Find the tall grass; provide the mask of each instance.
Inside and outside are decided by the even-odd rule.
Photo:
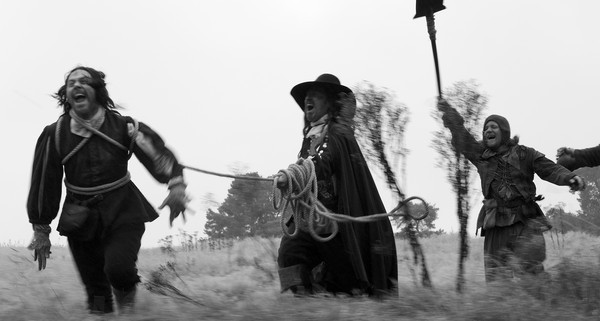
[[[432,279],[433,288],[427,289],[420,286],[418,267],[413,264],[410,247],[404,240],[397,240],[399,275],[399,294],[397,298],[378,300],[362,297],[357,298],[327,296],[298,298],[289,293],[280,293],[276,262],[278,239],[251,238],[233,242],[230,247],[213,250],[197,250],[166,252],[158,248],[141,250],[138,266],[142,281],[139,287],[135,315],[121,316],[116,314],[102,317],[88,315],[84,306],[85,295],[68,249],[63,247],[54,247],[46,271],[39,272],[28,250],[23,247],[0,246],[0,270],[4,276],[0,279],[0,320],[271,320],[579,320],[600,320],[600,239],[580,233],[571,233],[564,235],[546,235],[548,259],[545,263],[547,275],[534,279],[525,278],[502,284],[486,284],[483,275],[482,238],[470,239],[471,252],[466,265],[466,282],[463,294],[454,292],[458,261],[458,235],[443,235],[421,240]]]

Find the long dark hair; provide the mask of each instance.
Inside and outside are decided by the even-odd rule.
[[[82,70],[86,71],[90,74],[92,79],[90,85],[94,89],[97,102],[106,109],[115,109],[117,108],[110,96],[106,88],[105,75],[103,72],[94,69],[90,67],[78,66],[68,72],[65,78],[65,82],[52,97],[58,100],[58,105],[63,107],[63,110],[66,114],[71,108],[71,106],[67,99],[66,92],[68,78],[75,70]]]

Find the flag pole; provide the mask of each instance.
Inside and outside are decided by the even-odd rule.
[[[438,94],[439,98],[442,98],[441,80],[440,75],[438,56],[437,52],[436,39],[436,33],[434,15],[432,12],[431,14],[426,16],[427,26],[430,39],[433,53],[437,83]]]
[[[431,43],[433,53],[435,68],[437,82],[437,86],[439,98],[442,98],[441,80],[437,49],[436,40],[436,34],[434,14],[436,12],[442,10],[446,8],[443,4],[443,0],[416,0],[416,13],[414,19],[425,16],[427,23],[427,27]]]

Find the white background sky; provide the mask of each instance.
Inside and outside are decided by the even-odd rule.
[[[174,1],[53,1],[3,0],[0,14],[0,105],[3,120],[0,135],[2,141],[0,243],[27,244],[32,235],[25,208],[35,143],[44,126],[54,122],[62,112],[50,96],[64,83],[64,74],[79,64],[105,71],[111,98],[126,109],[120,112],[144,122],[159,132],[183,164],[228,174],[234,168],[270,176],[294,161],[301,142],[302,113],[288,93],[295,84],[313,79],[324,72],[336,74],[349,88],[364,80],[394,92],[398,101],[407,105],[411,112],[405,140],[409,153],[403,185],[407,195],[419,195],[440,208],[438,227],[454,233],[458,230],[453,194],[443,171],[435,166],[437,155],[431,145],[432,133],[439,127],[430,116],[437,96],[432,54],[424,17],[414,20],[415,0],[264,0]],[[531,146],[553,159],[558,146],[589,147],[599,144],[597,101],[600,48],[597,20],[600,2],[594,0],[568,1],[488,1],[445,1],[446,9],[436,14],[437,40],[443,88],[465,79],[476,79],[489,97],[488,113],[502,114],[510,121],[513,135],[518,134],[523,145]],[[231,180],[187,171],[188,191],[194,199],[190,206],[196,212],[184,226],[180,220],[169,230],[167,209],[158,220],[148,224],[143,247],[158,246],[158,240],[183,228],[189,232],[204,230],[207,194],[220,203],[226,195]],[[166,195],[166,188],[155,182],[136,159],[129,165],[135,183],[156,207]],[[536,178],[538,192],[547,196],[541,207],[565,201],[569,210],[578,210],[576,199],[565,187],[557,187]],[[389,210],[394,207],[390,192],[381,185],[380,191]],[[474,221],[479,205],[475,203],[468,231],[473,235]],[[52,242],[66,245],[66,240],[53,231]]]

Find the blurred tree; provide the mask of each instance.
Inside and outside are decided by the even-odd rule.
[[[278,212],[273,209],[272,200],[272,185],[265,182],[237,178],[232,181],[227,196],[216,212],[208,208],[206,216],[207,220],[204,231],[209,238],[230,238],[254,236],[273,236],[280,235],[281,231]],[[257,172],[249,173],[242,176],[260,177]]]
[[[577,217],[583,222],[582,226],[582,230],[593,235],[600,235],[600,189],[599,191],[600,183],[600,167],[585,167],[577,170],[575,172],[586,180],[586,188],[583,190],[578,192],[578,200],[581,209],[578,213]]]
[[[437,166],[446,169],[448,179],[451,184],[456,195],[457,214],[460,225],[460,240],[459,265],[457,281],[457,291],[461,292],[464,284],[464,262],[468,256],[469,250],[467,231],[467,226],[470,208],[470,197],[471,175],[475,167],[460,153],[453,147],[451,131],[443,126],[442,114],[439,110],[435,109],[432,116],[440,123],[440,130],[436,131],[432,142],[439,155]],[[480,137],[482,114],[487,106],[487,97],[479,92],[478,85],[474,80],[456,82],[452,87],[446,89],[444,94],[446,101],[460,113],[464,120],[464,127],[475,137]]]
[[[397,175],[393,168],[397,167],[399,159],[405,155],[406,151],[403,145],[404,131],[409,118],[407,107],[403,104],[396,102],[394,95],[384,89],[378,88],[366,81],[356,85],[353,91],[357,100],[357,106],[354,118],[356,136],[366,159],[377,165],[384,175],[387,184],[397,197],[399,201],[405,198],[399,186]],[[415,263],[421,262],[422,271],[422,285],[431,287],[431,282],[422,249],[417,238],[417,231],[413,220],[404,218],[398,225],[404,224],[403,233],[409,237]]]
[[[407,107],[395,101],[395,96],[384,89],[378,88],[368,82],[364,81],[355,87],[354,91],[357,102],[356,113],[354,117],[356,137],[366,158],[376,164],[382,170],[388,186],[400,199],[404,197],[397,183],[397,176],[393,169],[397,167],[400,158],[405,156],[406,151],[403,145],[405,127],[409,120]]]
[[[561,202],[551,206],[545,209],[545,214],[548,219],[553,227],[553,232],[558,233],[564,234],[571,231],[581,231],[584,229],[583,225],[583,221],[578,218],[576,214],[569,212],[565,212],[565,204]]]

